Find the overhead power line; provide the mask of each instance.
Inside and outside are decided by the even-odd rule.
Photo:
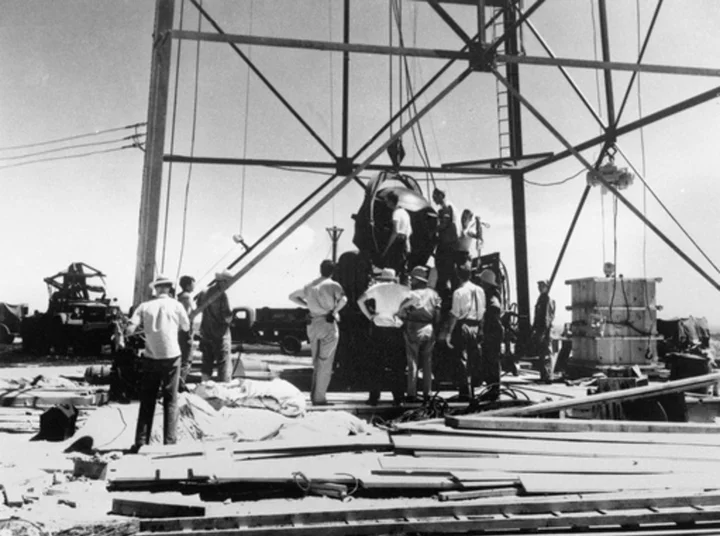
[[[89,133],[70,136],[62,138],[27,144],[12,146],[0,147],[0,151],[6,151],[31,148],[58,143],[75,140],[87,137],[95,136],[123,130],[136,129],[147,124],[145,121],[125,126],[101,130]]]
[[[119,147],[103,150],[89,152],[71,155],[66,155],[28,161],[2,166],[0,166],[0,170],[24,166],[39,163],[53,161],[86,157],[100,154],[104,154],[134,148],[140,148],[139,144],[130,144]]]
[[[131,140],[133,140],[139,143],[141,137],[146,135],[144,132],[142,133],[134,134],[117,139],[93,142],[60,147],[13,156],[0,156],[0,160],[7,161],[12,161],[21,160],[42,155],[90,147],[114,144]]]

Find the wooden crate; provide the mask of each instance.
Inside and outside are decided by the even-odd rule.
[[[572,332],[574,336],[585,337],[632,337],[657,336],[657,309],[645,307],[620,308],[598,307],[568,307],[572,312]]]
[[[656,347],[657,337],[604,337],[600,338],[584,337],[572,337],[572,349],[571,362],[576,360],[585,363],[594,363],[598,366],[619,365],[619,366],[652,365],[657,363],[657,352]]]
[[[592,277],[565,281],[565,283],[571,286],[571,302],[573,307],[604,307],[623,308],[627,307],[656,308],[656,284],[662,280],[658,278],[602,278]]]

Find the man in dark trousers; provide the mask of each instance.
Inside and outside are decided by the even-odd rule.
[[[474,388],[480,384],[481,378],[481,361],[482,321],[486,308],[485,293],[481,288],[470,281],[471,271],[467,264],[458,267],[457,272],[460,284],[453,294],[450,315],[445,340],[448,347],[452,350],[454,361],[460,401],[468,401],[474,394]]]
[[[438,207],[438,242],[435,253],[435,265],[437,272],[436,290],[444,301],[449,304],[452,293],[458,286],[458,281],[455,269],[456,252],[458,244],[458,230],[457,217],[454,206],[448,202],[444,191],[436,188],[432,195],[433,200]]]
[[[500,393],[500,365],[502,345],[504,338],[504,328],[502,322],[502,307],[495,273],[487,268],[481,272],[479,278],[480,285],[486,293],[486,309],[483,321],[482,359],[482,376],[487,385],[487,391],[484,398],[488,400],[497,400]]]
[[[534,308],[534,318],[531,333],[531,341],[537,352],[538,358],[538,366],[541,381],[547,383],[551,383],[552,379],[552,364],[551,331],[555,313],[555,301],[549,297],[549,281],[542,280],[538,282],[538,289],[540,294]]]
[[[198,296],[198,305],[202,306],[209,296],[220,293],[202,312],[202,318],[200,326],[202,361],[201,373],[203,382],[210,381],[216,363],[217,365],[217,377],[219,382],[227,382],[230,378],[231,350],[231,337],[230,328],[233,317],[226,291],[228,287],[228,282],[232,279],[232,275],[229,271],[225,270],[216,274],[212,286]],[[243,375],[241,361],[238,357],[238,365],[235,369],[235,375]]]
[[[406,359],[402,327],[403,322],[397,315],[402,303],[410,294],[410,288],[399,283],[395,271],[390,268],[384,268],[380,274],[376,275],[375,280],[357,301],[359,309],[370,321],[370,345],[367,351],[365,369],[370,382],[368,404],[377,405],[384,385],[390,384],[394,402],[398,406],[402,401],[406,383],[404,375]]]
[[[180,392],[187,391],[186,380],[191,368],[192,360],[192,349],[193,331],[191,326],[189,332],[180,331],[179,336],[179,342],[181,353],[180,383],[179,388]],[[191,276],[185,275],[180,278],[179,283],[181,290],[176,299],[182,304],[185,309],[189,317],[195,307],[191,296],[194,289],[195,279]]]
[[[162,391],[164,415],[164,444],[172,444],[176,443],[177,403],[181,354],[178,335],[179,331],[189,331],[190,325],[188,316],[183,306],[171,296],[173,289],[173,282],[165,277],[159,276],[151,285],[157,295],[155,299],[142,303],[136,308],[126,329],[126,334],[131,335],[139,330],[145,337],[145,347],[142,359],[142,373],[139,392],[140,405],[135,440],[135,449],[148,444],[150,439],[158,389]]]

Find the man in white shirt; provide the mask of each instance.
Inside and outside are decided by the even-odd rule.
[[[332,376],[335,352],[337,348],[339,337],[339,332],[337,324],[339,317],[338,313],[347,303],[347,298],[340,284],[331,279],[335,268],[334,262],[325,259],[320,266],[321,276],[302,288],[290,294],[289,299],[295,303],[308,309],[310,314],[310,322],[307,329],[313,360],[313,375],[311,391],[311,400],[314,405],[329,405],[326,395]]]
[[[399,199],[397,193],[390,191],[385,196],[385,202],[388,208],[392,210],[392,231],[382,255],[385,267],[394,269],[401,282],[405,281],[407,272],[407,262],[408,256],[411,250],[410,240],[412,235],[412,228],[410,218],[408,212],[403,208],[399,206]]]
[[[457,272],[460,284],[453,294],[452,303],[447,331],[445,335],[445,342],[452,351],[455,365],[456,378],[460,399],[465,401],[470,399],[474,393],[474,388],[480,384],[482,371],[481,365],[482,322],[486,308],[486,300],[484,290],[470,281],[471,271],[467,264],[458,267]]]
[[[128,336],[139,330],[145,335],[145,347],[142,362],[142,375],[139,393],[140,405],[135,440],[135,450],[149,443],[158,391],[162,390],[164,415],[164,444],[172,444],[176,443],[177,407],[177,400],[180,370],[181,352],[178,335],[180,331],[189,331],[190,325],[188,316],[183,305],[172,297],[173,282],[166,277],[160,276],[150,285],[155,291],[157,298],[140,304],[134,312],[125,332]]]
[[[410,288],[398,283],[395,271],[390,268],[384,268],[375,281],[357,301],[360,311],[371,321],[370,341],[372,346],[368,350],[366,371],[370,385],[368,403],[375,406],[379,400],[383,384],[389,380],[395,403],[399,404],[403,397],[405,380],[404,376],[405,354],[402,328],[403,322],[397,315],[401,305],[410,294]],[[389,368],[389,374],[385,373]]]

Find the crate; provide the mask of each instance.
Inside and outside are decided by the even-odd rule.
[[[662,278],[602,278],[593,277],[565,281],[565,283],[571,286],[571,301],[573,308],[580,307],[588,308],[599,307],[625,308],[627,307],[656,308],[656,285]]]
[[[658,337],[607,337],[597,338],[576,336],[572,338],[572,354],[569,362],[576,361],[587,363],[593,363],[597,366],[618,366],[651,365],[657,364],[657,352],[656,345]]]
[[[574,336],[585,337],[628,337],[657,336],[657,312],[656,308],[641,307],[623,308],[613,307],[571,307],[572,315],[571,329]]]

